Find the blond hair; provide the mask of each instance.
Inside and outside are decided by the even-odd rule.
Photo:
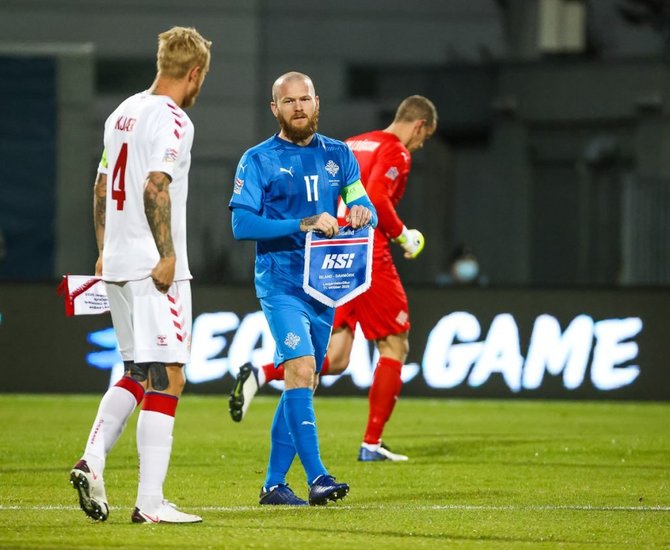
[[[212,42],[202,37],[195,28],[175,26],[167,31],[160,33],[158,37],[157,70],[160,75],[171,78],[182,79],[193,66],[201,66],[204,72],[208,72],[211,55],[210,51]]]
[[[412,95],[403,100],[396,111],[394,122],[413,122],[419,120],[425,120],[428,127],[434,127],[437,123],[437,112],[433,102],[421,95]]]

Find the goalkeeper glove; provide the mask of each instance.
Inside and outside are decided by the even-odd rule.
[[[403,230],[399,236],[391,240],[401,246],[405,251],[404,258],[411,259],[416,258],[422,251],[425,245],[425,240],[421,232],[416,229],[409,229],[405,226],[403,226]]]

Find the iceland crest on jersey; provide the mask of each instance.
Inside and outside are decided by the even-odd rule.
[[[366,291],[370,287],[371,279],[374,230],[370,226],[354,230],[349,226],[341,227],[337,236],[330,239],[321,234],[311,231],[307,233],[306,242],[303,288],[308,295],[331,307],[336,307],[345,303]]]
[[[339,167],[333,160],[329,160],[325,167],[326,171],[333,177],[335,177],[338,172],[340,168]]]

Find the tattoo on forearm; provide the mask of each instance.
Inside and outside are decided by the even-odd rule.
[[[317,221],[319,217],[319,215],[315,215],[313,216],[307,217],[302,219],[301,222],[301,228],[303,231],[307,231],[313,228]]]
[[[175,255],[171,231],[171,201],[169,193],[169,188],[170,180],[165,174],[157,172],[151,172],[147,181],[144,192],[144,205],[145,213],[161,258],[170,257]]]
[[[94,224],[96,240],[99,250],[102,250],[103,244],[106,219],[106,192],[107,176],[99,173],[94,186]]]

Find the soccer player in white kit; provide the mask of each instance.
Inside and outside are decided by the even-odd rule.
[[[141,401],[142,406],[137,423],[137,444],[139,459],[139,483],[136,505],[130,519],[136,523],[190,523],[202,521],[201,517],[179,511],[163,497],[163,485],[169,464],[176,407],[184,385],[183,365],[189,360],[191,336],[191,280],[186,249],[186,208],[190,154],[194,133],[192,122],[183,110],[193,105],[209,69],[211,43],[192,28],[174,27],[158,36],[157,75],[150,89],[125,99],[107,119],[104,132],[104,150],[94,188],[94,221],[99,254],[95,271],[106,283],[113,324],[125,366],[124,377],[103,396],[82,457],[71,470],[70,481],[78,492],[81,509],[91,518],[103,521],[110,515],[103,479],[106,456],[121,434],[129,417]]]

